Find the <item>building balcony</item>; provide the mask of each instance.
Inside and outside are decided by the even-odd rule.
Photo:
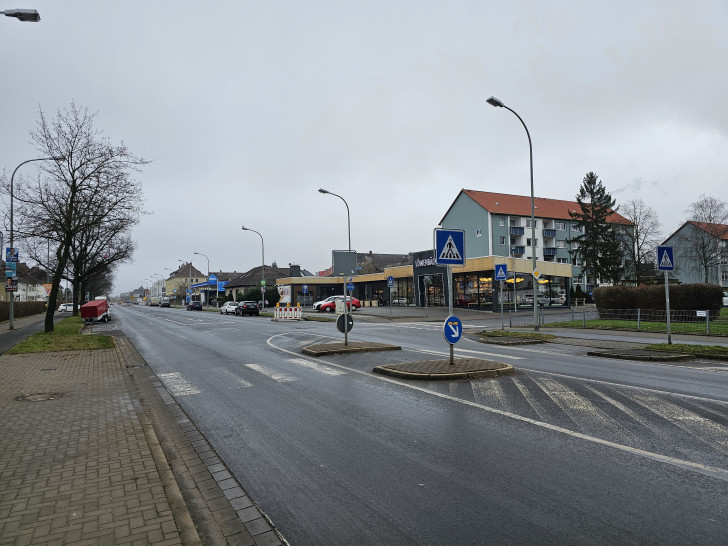
[[[555,247],[544,247],[543,249],[543,253],[544,257],[549,256],[555,256],[557,253],[558,249]]]
[[[524,235],[524,228],[522,227],[510,227],[509,234],[519,236]]]
[[[556,230],[552,229],[543,229],[542,233],[544,238],[552,238],[556,237]]]
[[[511,246],[511,255],[521,255],[525,254],[525,246]]]

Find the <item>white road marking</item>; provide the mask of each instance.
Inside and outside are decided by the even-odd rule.
[[[296,378],[283,373],[274,371],[257,364],[246,364],[245,366],[257,372],[278,382],[292,382],[297,380]]]
[[[159,377],[173,396],[183,396],[197,394],[201,393],[201,391],[195,387],[179,372],[158,374]]]
[[[346,372],[339,370],[334,369],[328,366],[324,366],[315,362],[306,359],[298,358],[293,359],[289,359],[288,361],[299,366],[313,370],[323,374],[330,375],[344,375]]]
[[[228,383],[228,388],[240,388],[251,387],[253,384],[246,381],[232,372],[224,368],[215,368],[215,373],[222,376]]]
[[[404,383],[386,376],[350,368],[334,363],[327,362],[328,365],[353,373],[357,373],[372,379],[385,382],[429,395],[472,407],[538,427],[620,451],[712,477],[724,481],[728,481],[728,469],[720,468],[667,456],[610,441],[574,431],[568,429],[473,402],[461,399],[451,395],[436,392],[416,385]],[[298,357],[297,353],[275,346],[272,342],[275,338],[291,335],[292,332],[286,332],[269,337],[265,342],[273,349]]]

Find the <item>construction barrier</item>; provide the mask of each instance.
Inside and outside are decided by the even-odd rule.
[[[293,320],[301,320],[303,315],[302,308],[299,304],[295,307],[282,307],[278,304],[276,304],[274,315],[274,320],[278,320],[280,319],[284,320],[288,319]]]

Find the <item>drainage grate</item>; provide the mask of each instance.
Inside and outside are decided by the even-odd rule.
[[[52,400],[57,399],[63,396],[63,393],[57,392],[50,393],[39,393],[23,395],[19,396],[14,399],[17,401],[41,401]]]

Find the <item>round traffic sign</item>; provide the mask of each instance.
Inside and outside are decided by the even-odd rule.
[[[455,344],[462,336],[462,332],[463,326],[461,321],[458,317],[454,316],[449,316],[445,321],[443,325],[443,330],[444,336],[447,342],[451,344]]]
[[[344,326],[346,323],[348,327],[346,330],[347,334],[352,329],[353,325],[353,317],[349,314],[346,315],[342,314],[337,319],[337,328],[341,333],[345,333]],[[348,319],[345,323],[345,317]]]

